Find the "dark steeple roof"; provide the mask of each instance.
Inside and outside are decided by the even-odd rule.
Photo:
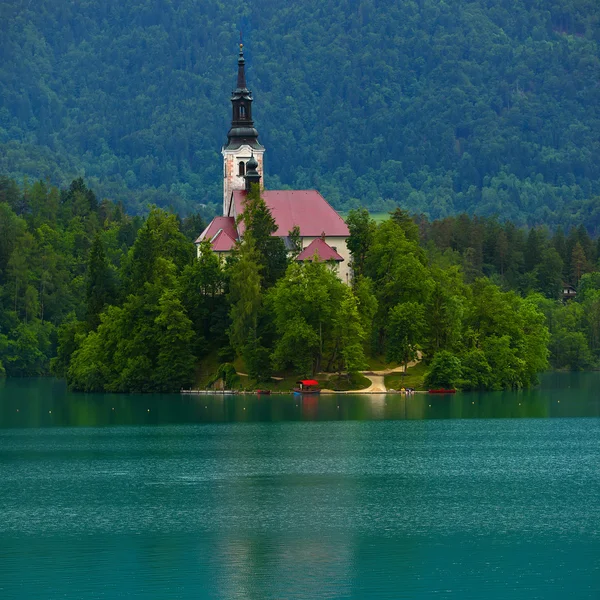
[[[245,144],[249,145],[251,148],[262,149],[261,145],[258,141],[258,133],[254,126],[252,118],[252,93],[247,87],[245,73],[245,62],[243,50],[243,44],[240,43],[239,50],[238,64],[237,87],[232,93],[231,99],[232,105],[232,120],[231,127],[228,133],[228,141],[224,149],[236,149]]]
[[[251,191],[252,184],[260,184],[261,177],[257,170],[259,165],[253,153],[251,157],[248,161],[246,165],[246,169],[247,169],[245,177],[246,189],[247,192]]]

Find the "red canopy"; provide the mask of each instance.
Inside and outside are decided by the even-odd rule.
[[[301,380],[297,383],[301,383],[302,385],[309,386],[314,386],[319,385],[319,382],[316,380],[312,380],[308,379],[306,380]]]

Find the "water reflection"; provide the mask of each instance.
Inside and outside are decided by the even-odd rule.
[[[104,426],[117,425],[150,425],[184,423],[266,422],[297,421],[511,418],[539,418],[569,416],[600,416],[600,400],[596,391],[600,384],[600,373],[558,374],[545,375],[542,386],[533,390],[447,395],[416,394],[411,396],[391,395],[329,395],[302,397],[287,395],[258,396],[250,395],[227,396],[219,395],[162,395],[85,394],[68,392],[64,382],[56,379],[8,379],[0,386],[0,427]]]
[[[386,599],[391,598],[479,600],[549,598],[597,599],[600,588],[600,445],[600,419],[554,419],[545,417],[599,414],[595,387],[585,373],[578,391],[563,377],[532,392],[439,396],[325,396],[304,401],[293,397],[227,397],[133,396],[69,394],[60,381],[7,381],[0,395],[0,595],[1,599],[185,598],[237,599],[322,598]],[[134,427],[107,427],[113,424],[139,424]]]

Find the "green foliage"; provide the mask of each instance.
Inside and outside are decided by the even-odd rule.
[[[254,381],[259,383],[271,381],[272,365],[270,349],[260,344],[261,340],[254,335],[252,335],[243,347],[242,352],[248,372],[249,377]]]
[[[257,333],[259,311],[261,306],[261,274],[262,266],[258,263],[259,256],[252,239],[244,239],[237,255],[237,259],[229,271],[230,286],[228,299],[231,307],[230,313],[231,325],[229,329],[229,334],[231,345],[237,352],[241,352],[250,337],[256,337]]]
[[[448,389],[453,389],[461,378],[462,371],[461,360],[448,351],[442,350],[436,354],[432,362],[429,370],[425,376],[425,386],[433,389],[437,388]]]
[[[55,328],[49,323],[43,323],[37,319],[27,322],[20,322],[7,336],[1,336],[5,339],[0,342],[0,361],[3,365],[6,374],[15,377],[33,377],[42,375],[46,373],[53,348],[50,337]]]
[[[387,335],[387,352],[386,357],[388,361],[402,363],[406,366],[408,362],[417,359],[417,346],[424,337],[425,325],[425,308],[422,304],[414,302],[406,302],[397,305],[391,309],[388,316]]]
[[[87,306],[86,317],[88,325],[90,329],[95,329],[100,321],[99,316],[103,309],[108,304],[114,299],[116,290],[113,280],[113,274],[105,255],[101,237],[98,233],[95,238],[89,255],[87,273],[87,280],[86,296]]]
[[[141,392],[173,392],[192,384],[196,359],[193,342],[194,328],[178,292],[188,286],[181,285],[182,273],[193,274],[189,269],[193,248],[181,233],[174,215],[168,215],[162,211],[153,209],[140,230],[124,264],[124,286],[128,294],[121,306],[108,306],[100,315],[100,323],[97,330],[75,339],[79,346],[73,351],[66,373],[70,386],[84,391]],[[68,362],[65,356],[59,364]]]
[[[348,391],[359,390],[367,388],[371,386],[371,380],[360,373],[350,373],[348,374],[333,376],[322,384],[326,387],[338,391]]]
[[[366,367],[366,361],[363,344],[365,336],[365,330],[358,306],[358,300],[350,288],[344,287],[338,306],[334,306],[331,343],[333,347],[332,355],[327,366],[327,370],[335,370],[339,372],[354,373]]]
[[[240,384],[240,378],[233,364],[229,363],[222,363],[219,367],[216,373],[210,381],[208,385],[211,386],[220,381],[222,381],[224,389],[230,390],[239,388]]]
[[[193,384],[196,371],[205,379],[221,363],[241,357],[253,381],[268,381],[274,368],[303,376],[326,371],[345,377],[365,368],[367,355],[387,356],[388,360],[407,363],[421,347],[429,366],[445,351],[461,361],[460,377],[454,383],[465,389],[494,389],[530,386],[547,366],[573,369],[592,368],[600,362],[600,276],[595,270],[598,246],[584,228],[527,231],[489,218],[461,216],[430,222],[421,216],[413,221],[401,210],[376,226],[360,211],[349,244],[363,255],[363,275],[357,275],[350,287],[341,282],[329,265],[318,262],[290,263],[282,277],[275,277],[281,261],[270,264],[274,223],[257,190],[250,198],[247,236],[224,265],[205,242],[195,251],[176,216],[153,207],[146,219],[126,217],[120,205],[98,200],[80,179],[62,191],[38,182],[18,189],[8,180],[0,180],[0,229],[5,235],[0,241],[0,363],[8,376],[37,376],[51,372],[66,377],[72,388],[88,391],[175,391]],[[557,299],[559,282],[580,267],[577,299],[566,303]],[[270,268],[271,285],[266,288],[263,275]]]
[[[367,209],[363,208],[362,209],[350,210],[346,218],[346,222],[350,232],[350,236],[348,242],[348,249],[352,257],[352,265],[355,276],[360,277],[364,275],[365,271],[365,262],[367,253],[372,245],[376,226]]]
[[[205,241],[199,245],[198,258],[184,268],[178,282],[180,290],[179,295],[194,328],[193,351],[196,356],[203,357],[213,350],[218,350],[228,343],[227,331],[229,324],[229,307],[223,296],[226,284],[226,275],[216,254],[212,252],[209,241]]]
[[[466,353],[461,356],[461,378],[456,380],[459,387],[464,390],[483,390],[493,388],[494,384],[492,374],[492,368],[489,364],[486,355],[482,350],[475,348]]]
[[[244,223],[244,243],[252,245],[257,253],[255,259],[261,271],[261,286],[263,290],[272,286],[283,274],[287,267],[287,252],[282,238],[272,235],[277,232],[277,226],[275,220],[260,193],[259,185],[253,184],[251,191],[247,194],[244,200],[244,211],[241,217]]]
[[[158,338],[158,351],[155,377],[157,381],[157,387],[163,391],[170,391],[190,387],[193,381],[196,358],[192,352],[192,340],[194,334],[191,321],[188,317],[181,302],[175,290],[165,290],[159,301],[159,313],[155,320]]]
[[[439,353],[451,354],[466,362],[455,379],[463,387],[471,389],[498,389],[506,387],[525,387],[537,383],[537,373],[548,367],[548,345],[550,337],[545,316],[537,303],[545,301],[541,295],[525,300],[513,292],[503,292],[501,288],[482,276],[484,270],[507,285],[512,277],[521,285],[528,280],[536,285],[538,268],[545,251],[540,241],[544,239],[542,231],[519,236],[510,223],[501,226],[495,219],[470,218],[465,215],[431,223],[421,217],[417,226],[404,211],[398,210],[387,220],[376,227],[365,251],[365,269],[377,297],[377,311],[373,323],[374,350],[385,352],[387,360],[405,363],[416,358],[418,347],[423,348],[427,361],[435,361]],[[520,242],[523,253],[509,254],[509,240]],[[529,272],[525,271],[523,258],[529,240]],[[356,235],[365,240],[362,230],[356,229]]]
[[[270,302],[278,335],[274,351],[274,361],[276,368],[294,368],[298,373],[307,375],[321,371],[322,365],[333,369],[338,360],[355,370],[363,361],[361,342],[364,335],[353,294],[337,277],[327,264],[317,261],[310,261],[302,264],[294,263],[289,266],[284,277],[280,279],[270,292]]]
[[[148,3],[136,0],[77,3],[4,1],[0,75],[0,170],[17,178],[43,176],[62,186],[84,171],[100,195],[124,199],[130,212],[138,213],[151,203],[185,213],[221,204],[222,166],[218,151],[225,138],[229,113],[228,94],[235,80],[235,47],[241,18],[247,50],[248,81],[255,94],[255,121],[268,149],[266,186],[317,187],[339,210],[366,206],[382,212],[399,206],[437,219],[461,211],[501,215],[519,223],[598,224],[600,118],[597,82],[600,75],[598,6],[593,2],[455,1],[443,3],[381,2],[353,4],[340,1],[271,4],[267,2]]]

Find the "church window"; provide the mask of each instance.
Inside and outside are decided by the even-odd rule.
[[[238,175],[241,177],[245,176],[245,163],[242,161],[240,161],[238,167]]]
[[[245,118],[246,116],[246,109],[244,105],[240,105],[239,109],[240,117],[241,118]]]

